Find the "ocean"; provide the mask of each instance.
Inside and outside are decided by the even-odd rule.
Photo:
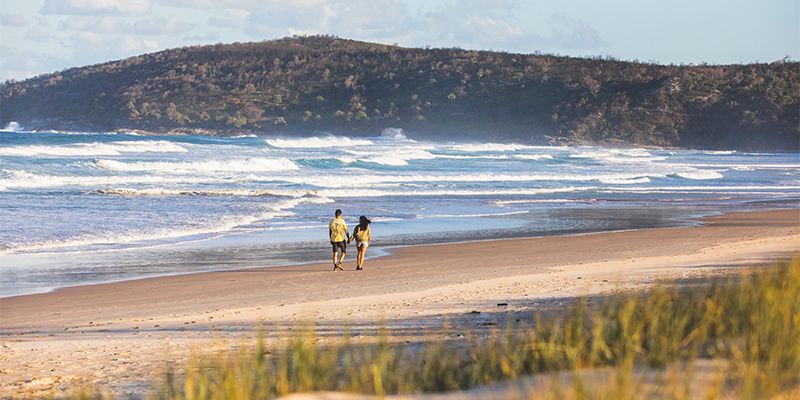
[[[73,132],[28,132],[6,128],[0,135],[0,297],[40,293],[64,287],[206,271],[331,261],[326,225],[338,208],[352,229],[361,214],[372,220],[373,242],[366,256],[379,256],[391,247],[512,238],[584,234],[598,232],[688,226],[696,224],[693,218],[726,212],[798,207],[800,199],[800,154],[586,147],[548,147],[500,143],[431,142],[410,140],[401,129],[387,129],[374,138],[330,134],[303,138],[250,136],[227,138],[196,136],[153,136]],[[356,250],[352,247],[347,260],[354,262]]]

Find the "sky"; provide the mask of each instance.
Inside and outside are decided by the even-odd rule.
[[[12,79],[19,80],[68,68],[94,64],[172,48],[208,44],[262,41],[297,35],[329,34],[344,38],[411,47],[454,47],[522,53],[542,53],[581,57],[599,56],[668,64],[732,64],[776,61],[781,59],[800,60],[800,0],[398,0],[0,0],[0,82]]]

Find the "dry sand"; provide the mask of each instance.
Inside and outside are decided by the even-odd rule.
[[[398,248],[389,255],[365,261],[365,271],[355,272],[355,250],[348,254],[344,272],[333,272],[329,263],[194,274],[61,289],[51,293],[0,299],[0,397],[9,397],[16,393],[64,386],[77,378],[87,378],[120,394],[144,395],[152,377],[170,361],[181,366],[193,352],[234,347],[266,331],[268,346],[288,336],[296,323],[311,321],[322,341],[335,340],[346,329],[353,329],[353,341],[369,340],[382,322],[396,340],[433,340],[445,320],[464,329],[484,329],[511,312],[518,315],[565,305],[582,296],[607,293],[616,289],[642,289],[662,278],[684,279],[712,275],[726,275],[746,265],[770,263],[800,252],[800,210],[777,210],[729,214],[704,218],[701,227],[645,230],[550,238],[521,239]]]

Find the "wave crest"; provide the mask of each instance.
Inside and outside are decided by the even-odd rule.
[[[164,153],[184,153],[189,151],[187,149],[175,143],[167,141],[135,141],[129,142],[100,143],[98,142],[76,145],[44,146],[35,145],[19,147],[0,148],[0,155],[11,156],[36,156],[40,155],[59,156],[115,156],[124,153],[143,152]]]
[[[295,170],[300,168],[295,163],[286,158],[271,159],[269,158],[249,158],[241,160],[220,161],[216,160],[204,161],[182,162],[131,162],[129,163],[112,160],[103,159],[95,160],[94,163],[99,168],[116,171],[156,171],[170,173],[207,172],[254,172]]]
[[[372,145],[373,141],[328,135],[324,137],[313,137],[298,139],[282,139],[278,138],[272,139],[266,139],[266,143],[272,147],[281,148],[319,148],[340,147],[361,146]]]

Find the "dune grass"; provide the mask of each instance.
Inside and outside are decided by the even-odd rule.
[[[513,398],[606,399],[649,398],[680,399],[697,395],[693,377],[695,360],[712,359],[719,367],[712,383],[706,386],[701,398],[731,398],[750,399],[791,397],[800,394],[800,256],[791,261],[753,270],[733,278],[694,284],[659,284],[644,293],[616,293],[592,304],[586,298],[555,317],[535,314],[533,324],[520,324],[512,317],[506,318],[507,325],[487,338],[470,337],[460,340],[444,340],[419,344],[394,343],[384,328],[372,344],[353,344],[347,334],[335,345],[320,345],[312,327],[295,333],[287,347],[269,350],[261,339],[257,347],[193,358],[183,373],[165,372],[151,394],[151,399],[269,399],[292,393],[331,391],[378,395],[427,393],[460,390],[537,374],[568,374],[571,379],[553,379],[547,391],[518,392]],[[660,377],[656,385],[644,378],[650,370]],[[75,397],[99,398],[104,396],[84,391]]]

